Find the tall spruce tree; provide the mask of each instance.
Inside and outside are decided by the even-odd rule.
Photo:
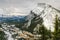
[[[55,24],[54,29],[55,27],[54,34],[54,38],[52,39],[56,40],[60,40],[60,31],[59,26],[60,28],[60,22],[57,15],[56,14],[55,20]]]
[[[43,25],[42,25],[39,30],[39,33],[41,36],[40,40],[46,40],[51,39],[51,31],[50,30],[46,30],[48,29]]]

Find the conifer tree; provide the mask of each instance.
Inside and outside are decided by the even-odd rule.
[[[46,30],[48,29],[43,25],[42,25],[39,30],[39,34],[41,35],[41,39],[39,40],[47,40],[51,38],[51,31],[50,30]]]
[[[54,29],[55,27],[54,34],[54,38],[52,39],[56,40],[60,40],[60,31],[59,26],[60,28],[59,24],[60,26],[59,20],[57,14],[55,20],[55,24]]]

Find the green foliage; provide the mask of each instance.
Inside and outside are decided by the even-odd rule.
[[[0,31],[0,40],[7,40],[4,35],[6,34],[2,31]]]
[[[51,31],[46,29],[46,28],[43,24],[41,28],[40,26],[39,33],[40,35],[41,33],[41,40],[46,40],[50,38],[51,38]]]
[[[55,30],[53,30],[57,32],[58,30],[58,24],[59,26],[58,21],[58,16],[56,14],[55,23]]]
[[[59,30],[60,26],[60,22],[57,15],[56,14],[55,23],[55,27],[54,25],[55,30],[54,31],[54,35],[53,39],[56,40],[60,40],[60,28]]]

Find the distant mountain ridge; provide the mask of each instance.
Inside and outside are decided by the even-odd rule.
[[[27,17],[27,14],[21,12],[20,9],[16,8],[0,8],[0,23],[3,22],[25,22]]]
[[[28,16],[17,16],[19,17],[15,16],[13,17],[0,17],[0,22],[25,22],[27,17]]]

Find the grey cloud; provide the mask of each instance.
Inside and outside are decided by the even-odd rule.
[[[37,3],[45,3],[49,4],[58,9],[60,9],[60,5],[58,4],[60,4],[60,0],[0,0],[0,7],[4,7],[2,8],[6,7],[10,7],[11,6],[19,8],[26,9],[25,11],[27,11],[33,9],[35,6],[36,8]]]

